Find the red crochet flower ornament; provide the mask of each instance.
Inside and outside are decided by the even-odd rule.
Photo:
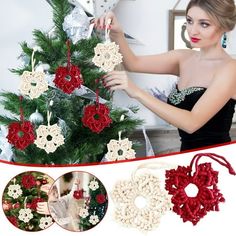
[[[226,201],[217,186],[218,180],[218,171],[214,171],[211,166],[211,163],[198,164],[199,159],[203,156],[207,156],[228,168],[229,169],[229,173],[235,175],[235,171],[234,171],[229,163],[222,157],[218,155],[210,153],[200,154],[195,155],[190,165],[186,167],[180,166],[176,169],[166,170],[166,189],[170,195],[173,195],[171,200],[174,205],[173,210],[176,213],[182,218],[184,222],[189,221],[196,225],[199,221],[202,218],[210,211],[219,211],[219,203]],[[192,197],[188,196],[186,192],[186,187],[191,184],[195,185],[198,188],[198,192],[196,196]],[[195,168],[195,173],[191,175],[192,171],[193,164],[196,159]],[[223,162],[219,160],[219,159],[225,160]]]
[[[106,201],[106,196],[103,194],[98,194],[97,196],[96,194],[96,199],[97,203],[102,204]]]
[[[84,108],[84,115],[82,119],[82,121],[83,125],[89,128],[94,132],[96,133],[100,133],[104,128],[109,126],[112,122],[111,118],[109,117],[110,111],[108,107],[104,104],[103,104],[97,103],[99,104],[89,105]]]
[[[58,67],[55,74],[55,78],[54,81],[55,85],[65,93],[70,94],[77,88],[80,88],[83,82],[81,73],[80,68],[74,65],[71,65],[71,59],[70,46],[70,42],[68,39],[66,43],[67,47],[67,66],[65,67],[61,67],[63,66]]]
[[[33,143],[34,143],[35,138],[34,129],[32,123],[29,121],[26,121],[22,122],[15,122],[11,123],[8,127],[8,133],[7,138],[9,143],[13,145],[17,148],[22,150],[26,148],[29,145]]]
[[[22,178],[21,182],[24,187],[24,188],[29,189],[35,186],[36,186],[36,181],[34,176],[30,174],[25,174],[27,175],[23,175]]]
[[[75,199],[80,200],[78,199],[83,199],[84,196],[83,195],[84,190],[82,189],[74,191],[73,196]]]
[[[16,217],[14,216],[8,216],[7,218],[14,226],[18,227],[18,221]]]
[[[80,69],[77,66],[73,65],[69,65],[71,66],[63,67],[61,66],[57,68],[54,81],[55,85],[65,93],[70,94],[77,88],[80,88],[83,83],[83,82]]]

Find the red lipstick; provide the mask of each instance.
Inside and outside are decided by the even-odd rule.
[[[200,39],[198,38],[191,37],[191,41],[194,43],[196,43],[200,41]]]

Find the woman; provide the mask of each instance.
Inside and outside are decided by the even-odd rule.
[[[190,50],[191,49],[173,50],[159,55],[137,56],[131,51],[125,39],[121,28],[115,16],[112,12],[95,20],[95,28],[103,28],[107,21],[111,18],[110,33],[111,39],[117,43],[123,56],[124,65],[127,71],[144,73],[163,74],[170,74],[180,76],[176,88],[169,96],[167,104],[158,100],[135,85],[128,77],[125,71],[114,71],[107,74],[104,78],[105,85],[112,91],[119,89],[123,90],[131,97],[137,100],[160,117],[178,128],[182,143],[181,150],[186,150],[230,141],[229,131],[232,123],[236,96],[236,60],[232,59],[225,51],[222,45],[221,41],[226,32],[233,30],[236,22],[236,12],[233,0],[190,0],[186,10],[187,29],[192,47],[201,49],[200,51]]]

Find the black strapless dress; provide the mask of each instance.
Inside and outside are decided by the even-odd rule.
[[[229,133],[231,127],[235,106],[236,100],[230,99],[218,113],[208,121],[205,125],[195,132],[191,134],[189,134],[182,130],[178,129],[181,140],[181,151],[193,149],[212,145],[219,144],[231,141]],[[167,103],[175,106],[176,107],[190,111],[196,103],[206,90],[206,88],[202,87],[192,87],[180,90],[176,87],[170,94],[168,98]]]

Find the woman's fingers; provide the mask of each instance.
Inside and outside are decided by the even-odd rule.
[[[108,29],[109,28],[110,28],[113,21],[114,23],[114,17],[115,17],[113,12],[107,12],[109,13],[105,14],[98,18],[94,19],[94,26],[99,29],[99,28],[101,29],[105,29],[106,25],[109,25]]]
[[[39,214],[49,214],[49,211],[47,202],[41,202],[37,203],[37,208],[36,209]]]
[[[40,188],[40,190],[46,192],[48,194],[49,191],[51,187],[51,184],[45,184],[46,185],[42,185]]]

